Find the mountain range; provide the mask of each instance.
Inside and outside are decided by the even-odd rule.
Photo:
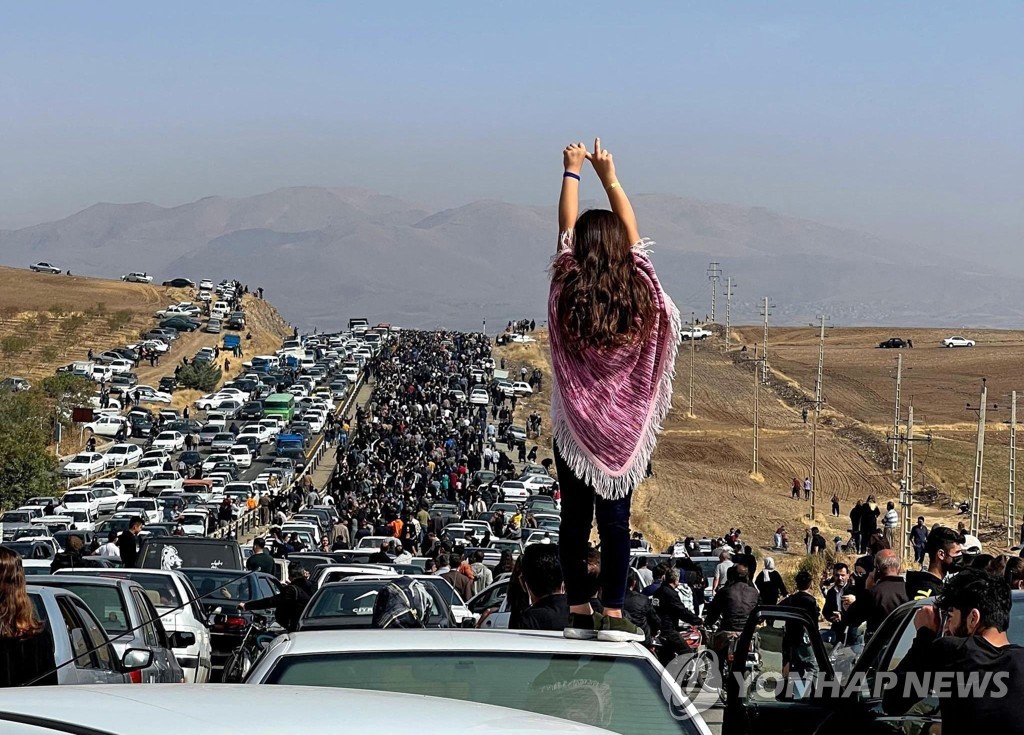
[[[296,326],[333,329],[354,315],[410,327],[478,328],[485,320],[493,332],[515,317],[545,321],[548,265],[556,242],[556,209],[485,200],[436,212],[387,195],[350,188],[295,187],[244,198],[210,197],[172,208],[146,203],[95,205],[59,221],[0,232],[0,264],[23,266],[45,259],[77,274],[115,277],[132,270],[146,270],[159,282],[180,276],[192,278],[235,278],[264,292]],[[702,202],[658,193],[633,196],[642,234],[655,240],[651,255],[663,284],[687,319],[693,311],[699,320],[710,311],[711,288],[706,271],[711,260],[722,266],[716,320],[725,322],[724,275],[734,278],[733,323],[759,321],[763,297],[769,296],[774,324],[802,324],[828,313],[832,324],[973,327],[1018,327],[1024,316],[1018,293],[1024,283],[1020,278],[980,271],[966,259],[938,258],[927,250],[863,233],[782,215],[765,209]]]

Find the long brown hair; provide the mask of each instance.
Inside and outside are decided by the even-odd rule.
[[[619,346],[648,335],[653,326],[655,306],[649,285],[643,280],[634,262],[625,225],[615,213],[607,210],[587,210],[576,221],[573,255],[576,267],[556,267],[552,280],[562,285],[557,305],[561,335],[569,344],[606,348]]]
[[[0,547],[0,638],[20,638],[34,635],[41,631],[43,626],[36,618],[33,607],[26,590],[26,580],[20,557],[9,549]]]

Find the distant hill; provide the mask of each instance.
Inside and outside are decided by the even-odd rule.
[[[355,314],[407,326],[477,327],[486,319],[490,330],[519,315],[544,320],[548,265],[555,243],[555,207],[528,207],[486,200],[435,213],[386,195],[355,189],[300,187],[239,199],[212,197],[168,209],[151,204],[98,204],[62,220],[13,231],[0,231],[0,263],[23,267],[38,260],[52,261],[77,273],[115,277],[129,270],[147,270],[161,280],[183,275],[194,279],[236,277],[254,288],[261,285],[286,317],[302,327],[333,328]],[[664,285],[683,311],[704,316],[710,309],[710,288],[705,273],[708,261],[717,260],[738,285],[733,305],[734,323],[756,321],[762,296],[771,296],[775,323],[802,324],[824,311],[837,324],[862,325],[877,324],[1016,327],[1024,320],[1020,279],[972,270],[972,265],[932,257],[922,250],[862,233],[780,215],[767,210],[701,202],[651,193],[633,197],[643,234],[656,240],[653,257]],[[724,318],[724,299],[720,299],[719,321]]]

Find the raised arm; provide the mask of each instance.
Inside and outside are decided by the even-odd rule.
[[[619,216],[626,228],[630,245],[637,243],[640,239],[636,217],[628,198],[617,179],[612,154],[600,147],[600,138],[595,138],[594,151],[586,154],[587,159],[590,160],[607,193],[611,209]]]
[[[578,215],[578,205],[580,173],[584,162],[588,156],[585,145],[581,142],[576,144],[571,144],[564,149],[563,156],[564,171],[559,202],[559,234],[573,228]]]

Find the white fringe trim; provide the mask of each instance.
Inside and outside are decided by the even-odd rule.
[[[627,497],[647,476],[646,471],[657,442],[657,436],[662,430],[664,421],[672,405],[672,386],[675,375],[675,366],[682,328],[680,313],[671,298],[663,292],[668,308],[671,333],[665,360],[666,364],[658,383],[654,407],[631,462],[620,476],[610,476],[607,470],[596,465],[578,443],[564,414],[557,385],[552,398],[553,436],[560,454],[572,472],[582,481],[592,487],[597,495],[605,499],[614,500]],[[646,238],[633,247],[646,255],[648,246],[654,243]]]

